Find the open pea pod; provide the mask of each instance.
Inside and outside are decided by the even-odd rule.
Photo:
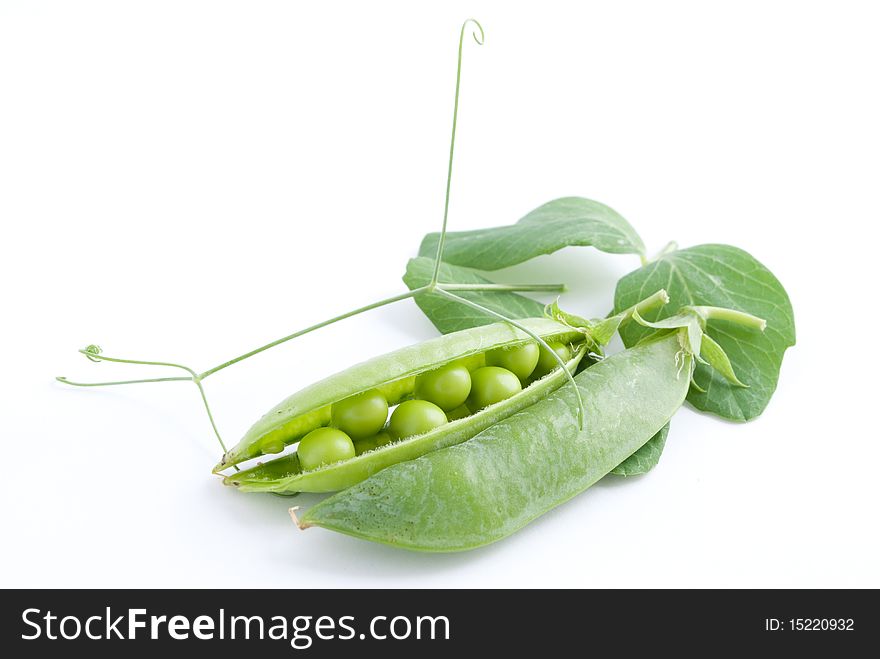
[[[225,454],[216,471],[268,454],[279,453],[313,430],[330,424],[332,404],[369,390],[378,390],[391,406],[414,397],[416,376],[454,362],[463,363],[471,369],[483,366],[485,353],[491,349],[512,347],[532,340],[526,333],[504,322],[453,333],[398,350],[357,365],[311,385],[281,402],[260,419],[237,445]],[[545,397],[567,380],[567,374],[559,367],[544,377],[529,384],[519,393],[464,418],[452,421],[426,433],[381,446],[355,457],[307,471],[303,470],[295,452],[227,476],[225,482],[242,490],[283,493],[336,491],[355,484],[387,467],[467,440],[486,428]],[[545,317],[521,320],[523,326],[546,341],[570,344],[575,348],[565,367],[573,373],[593,342],[587,340],[587,331]]]
[[[467,442],[389,467],[374,476],[315,505],[300,519],[300,527],[320,526],[360,538],[413,550],[443,552],[464,550],[491,543],[509,535],[547,511],[587,489],[644,445],[660,430],[683,403],[689,387],[693,358],[678,331],[658,333],[657,338],[603,360],[574,378],[587,407],[587,426],[579,430],[573,387],[560,387],[546,398],[482,431]]]

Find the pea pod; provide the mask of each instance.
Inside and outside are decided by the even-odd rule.
[[[238,445],[225,454],[215,471],[270,453],[278,453],[313,430],[329,423],[332,404],[371,389],[380,391],[391,406],[413,397],[416,375],[456,361],[474,368],[483,365],[487,350],[518,345],[530,340],[527,334],[503,322],[453,333],[398,350],[357,365],[314,384],[288,398],[264,415],[247,433]],[[304,472],[295,453],[287,455],[226,477],[225,482],[242,490],[284,493],[301,492],[330,492],[348,487],[393,464],[416,458],[426,453],[462,442],[495,423],[545,397],[568,379],[560,368],[513,396],[462,419],[455,420],[425,434],[380,447],[347,460]],[[548,318],[535,318],[518,322],[543,339],[580,345],[566,365],[572,374],[587,351],[584,332]]]
[[[574,378],[587,406],[587,425],[579,432],[572,389],[564,386],[534,405],[497,423],[464,443],[390,467],[372,477],[309,508],[299,523],[301,527],[319,526],[364,539],[413,550],[441,552],[465,550],[498,541],[591,486],[637,450],[664,426],[683,402],[688,390],[692,360],[681,342],[677,331],[609,357]]]

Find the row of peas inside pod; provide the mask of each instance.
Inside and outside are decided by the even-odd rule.
[[[316,382],[287,397],[255,422],[237,445],[226,451],[213,471],[223,476],[225,484],[246,492],[293,494],[299,492],[332,492],[348,488],[395,464],[411,461],[434,451],[461,444],[492,425],[542,400],[571,379],[588,356],[601,348],[592,335],[590,321],[563,322],[549,316],[522,319],[518,328],[502,322],[453,332],[374,357]],[[545,352],[535,336],[552,348]]]
[[[496,348],[485,353],[482,360],[457,361],[416,376],[413,399],[402,401],[393,409],[389,418],[389,404],[382,392],[374,388],[332,404],[330,424],[311,431],[300,440],[296,451],[302,471],[307,471],[348,459],[394,442],[427,433],[451,421],[461,419],[513,396],[559,367],[555,357],[533,340],[517,346]],[[572,358],[572,347],[560,342],[550,342],[550,346],[564,363]]]

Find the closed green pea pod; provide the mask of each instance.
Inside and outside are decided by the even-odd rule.
[[[547,511],[587,489],[642,446],[666,424],[685,399],[690,379],[691,357],[685,355],[676,332],[607,358],[575,377],[587,408],[586,427],[578,430],[576,397],[570,387],[562,387],[532,406],[497,423],[466,442],[390,467],[361,483],[328,498],[308,510],[299,522],[302,528],[318,526],[377,542],[413,550],[443,552],[466,550],[503,539]]]

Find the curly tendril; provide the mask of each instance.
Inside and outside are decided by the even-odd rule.
[[[477,20],[472,18],[467,18],[464,22],[462,26],[462,40],[463,38],[463,34],[465,29],[469,23],[473,23],[479,30],[479,37],[477,36],[477,32],[475,29],[472,33],[473,38],[478,45],[483,45],[485,37],[483,28],[481,24]]]
[[[96,363],[102,360],[95,358],[103,352],[100,346],[94,344],[90,344],[90,345],[79,351],[83,354],[91,361]]]

